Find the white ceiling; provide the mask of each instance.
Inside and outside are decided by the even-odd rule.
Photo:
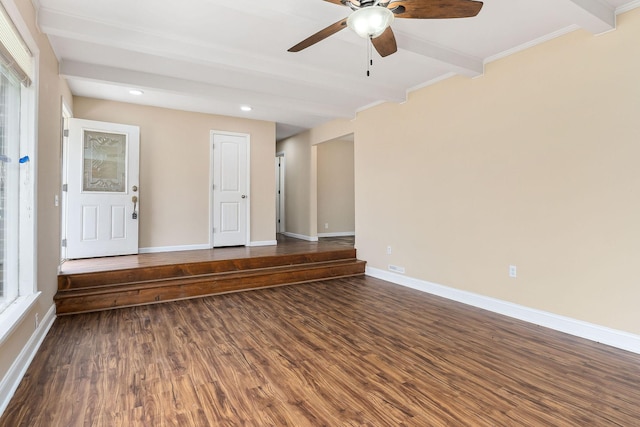
[[[456,74],[472,77],[481,75],[486,63],[537,43],[579,28],[597,34],[615,29],[615,14],[640,6],[640,0],[486,0],[478,17],[452,20],[423,20],[395,19],[392,25],[398,44],[398,52],[383,59],[375,53],[370,77],[366,77],[367,55],[366,41],[346,29],[298,53],[287,52],[288,48],[323,28],[349,15],[350,8],[321,0],[119,0],[99,1],[77,0],[35,0],[40,29],[47,34],[60,63],[60,72],[67,80],[74,95],[276,122],[278,140],[336,118],[353,118],[356,112],[383,101],[402,102],[411,90]],[[128,93],[130,88],[140,88],[145,94],[136,97]],[[240,105],[249,105],[254,109],[248,113],[240,112]]]

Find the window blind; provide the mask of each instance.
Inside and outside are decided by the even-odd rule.
[[[9,16],[4,8],[0,4],[0,59],[4,64],[21,82],[25,86],[29,86],[33,78],[33,62],[32,55]]]

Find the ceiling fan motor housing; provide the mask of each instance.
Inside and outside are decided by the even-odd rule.
[[[387,29],[394,19],[393,13],[389,9],[379,6],[366,6],[351,13],[347,20],[347,26],[355,32],[361,37],[366,38],[375,38],[379,36]]]

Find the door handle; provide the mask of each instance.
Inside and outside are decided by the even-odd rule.
[[[137,206],[138,197],[134,195],[131,199],[133,203],[133,206],[132,219],[136,220],[137,218],[136,206]]]
[[[243,199],[247,198],[247,196],[243,194],[241,197]]]

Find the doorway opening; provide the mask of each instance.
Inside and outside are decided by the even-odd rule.
[[[346,240],[352,241],[355,234],[355,209],[354,156],[354,138],[352,133],[341,137],[317,144],[317,156],[316,160],[317,180],[317,232],[318,238],[351,238]]]
[[[285,190],[285,157],[283,152],[276,153],[275,164],[276,194],[276,233],[285,233],[286,231],[285,212],[286,214],[285,205],[285,199],[286,195]]]

